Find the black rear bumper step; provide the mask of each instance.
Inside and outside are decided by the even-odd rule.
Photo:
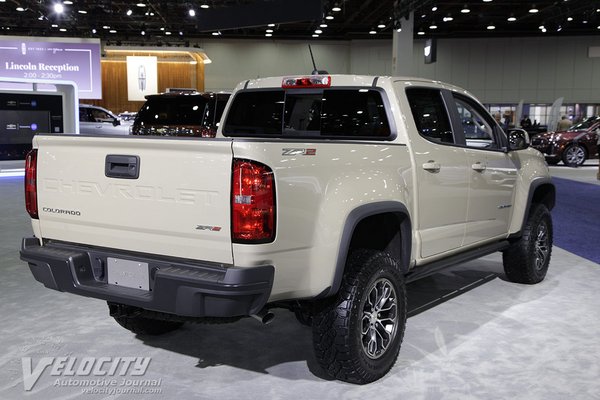
[[[89,246],[49,242],[42,246],[36,237],[23,238],[20,255],[22,260],[27,262],[35,279],[52,289],[137,307],[148,310],[190,317],[231,317],[257,314],[264,306],[270,295],[274,277],[274,267],[270,265],[243,268],[235,267],[217,267],[213,263],[198,261],[178,261],[170,263],[163,257],[103,249],[97,249]],[[109,284],[103,269],[107,264],[108,257],[137,261],[147,263],[149,267],[149,290],[144,290]]]

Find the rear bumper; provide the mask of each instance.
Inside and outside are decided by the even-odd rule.
[[[270,295],[274,274],[274,267],[269,265],[245,268],[229,267],[208,262],[184,260],[172,260],[164,257],[99,249],[85,246],[60,243],[50,243],[40,246],[38,238],[23,238],[20,255],[21,259],[27,262],[35,279],[51,289],[138,307],[145,309],[184,316],[197,317],[213,316],[220,317],[251,315],[258,313],[265,305]],[[145,290],[109,284],[106,271],[108,257],[147,263],[149,270],[149,290]]]

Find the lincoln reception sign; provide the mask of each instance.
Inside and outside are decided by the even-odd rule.
[[[80,99],[102,99],[101,82],[100,41],[96,39],[75,39],[63,38],[57,39],[45,38],[0,36],[0,77],[10,78],[66,81],[75,81],[78,86]],[[0,88],[9,87],[4,84]]]

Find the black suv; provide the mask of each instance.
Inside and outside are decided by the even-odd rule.
[[[171,92],[146,96],[146,102],[139,111],[131,128],[131,135],[181,136],[214,137],[222,114],[231,93],[218,92]]]

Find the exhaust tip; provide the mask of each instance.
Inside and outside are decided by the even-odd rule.
[[[258,313],[250,316],[252,317],[260,322],[265,325],[267,325],[271,323],[274,319],[275,318],[275,314],[267,310],[263,310]]]

